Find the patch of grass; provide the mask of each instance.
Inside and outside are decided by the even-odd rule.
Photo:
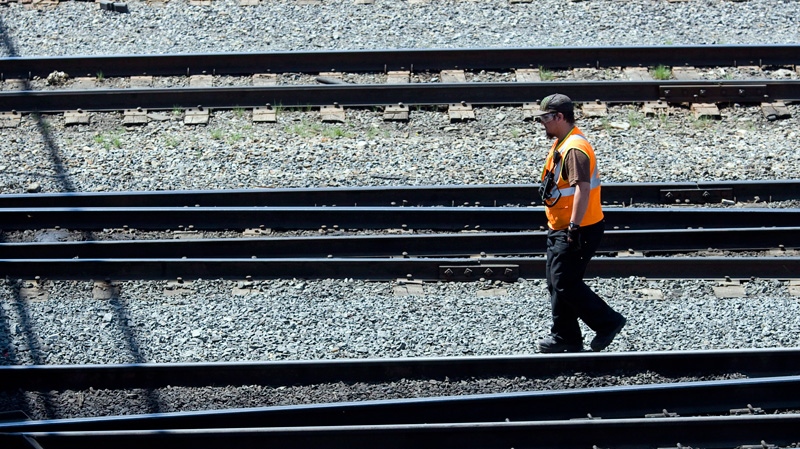
[[[662,112],[657,115],[661,127],[668,128],[672,127],[672,122],[669,121],[669,113],[665,112]]]
[[[295,134],[301,137],[308,137],[320,134],[321,125],[314,123],[310,123],[304,120],[299,123],[292,124],[283,129],[288,133]]]
[[[670,79],[671,75],[671,69],[663,65],[657,65],[653,70],[653,77],[657,80],[665,80]]]
[[[707,117],[703,116],[693,119],[692,126],[697,129],[706,129],[710,127],[712,123],[712,120]]]
[[[627,114],[627,118],[628,122],[632,128],[636,127],[641,126],[644,119],[644,115],[641,111],[634,109],[630,109]]]
[[[323,131],[322,135],[326,137],[333,138],[352,137],[352,134],[338,126],[327,128]]]
[[[238,106],[233,109],[234,114],[237,118],[241,118],[244,114],[244,108]]]
[[[176,149],[181,140],[173,136],[168,136],[165,141],[165,145],[168,147],[175,148]]]
[[[232,143],[240,141],[243,139],[243,135],[242,134],[238,132],[234,132],[229,136],[228,141],[230,143]]]
[[[105,79],[102,71],[98,71],[96,75],[97,80],[99,81],[103,81]]]
[[[600,117],[601,126],[605,131],[609,131],[613,128],[610,125],[610,121],[608,117],[604,116],[605,117]]]
[[[546,69],[541,66],[539,66],[539,71],[540,79],[543,81],[551,81],[555,78],[554,73],[550,70]]]
[[[174,105],[172,111],[173,115],[178,116],[182,115],[184,111],[180,106],[176,105]]]
[[[223,137],[223,131],[218,129],[215,129],[211,131],[211,138],[215,140],[221,140]]]
[[[123,144],[121,137],[121,133],[125,131],[117,130],[113,132],[108,134],[97,134],[93,137],[93,141],[98,144],[102,145],[104,149],[108,150],[112,148],[122,148]]]

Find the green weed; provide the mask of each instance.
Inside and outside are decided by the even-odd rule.
[[[335,138],[350,137],[353,135],[351,134],[340,127],[336,126],[328,128],[323,131],[323,136],[331,138]]]
[[[539,72],[540,78],[542,81],[552,81],[555,77],[553,72],[540,66],[539,68]]]
[[[98,144],[102,145],[104,149],[108,150],[112,148],[121,148],[123,144],[121,137],[122,131],[117,130],[109,134],[98,134],[93,137],[93,141]]]
[[[627,118],[628,122],[632,128],[640,126],[644,120],[644,116],[642,112],[638,110],[633,109],[628,111]]]
[[[672,127],[672,122],[669,121],[669,113],[665,112],[662,112],[657,115],[661,127],[668,128]]]
[[[692,123],[692,126],[697,129],[706,129],[710,127],[712,123],[712,120],[705,116],[701,116],[699,117],[694,119]]]
[[[288,133],[295,134],[301,137],[309,137],[320,133],[321,125],[314,123],[308,123],[305,120],[299,123],[293,124],[285,128],[285,131]]]
[[[165,141],[165,143],[167,147],[176,148],[180,142],[180,139],[177,138],[173,136],[168,136]]]
[[[671,69],[663,65],[657,65],[653,70],[653,77],[657,80],[668,80],[671,76]]]

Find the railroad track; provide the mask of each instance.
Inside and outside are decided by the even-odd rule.
[[[472,281],[480,279],[512,282],[520,278],[538,278],[544,271],[544,259],[541,253],[546,235],[542,232],[447,235],[293,237],[283,238],[109,241],[46,243],[0,243],[0,272],[9,277],[27,279],[149,279],[164,280],[208,278],[246,279],[307,278],[350,278],[380,280],[408,279],[425,280]],[[601,252],[625,257],[598,257],[589,269],[587,275],[601,277],[640,276],[656,279],[694,278],[698,279],[753,278],[794,279],[800,267],[800,258],[796,257],[798,227],[790,228],[773,228],[661,231],[610,231]],[[696,257],[644,257],[646,253],[695,252],[711,248],[716,241],[716,249],[773,251],[769,257],[728,257],[714,254]]]
[[[212,255],[216,258],[275,258],[432,257],[509,256],[514,255],[543,256],[546,244],[546,231],[533,232],[408,234],[400,235],[333,235],[305,237],[207,238],[137,240],[112,240],[6,243],[0,243],[0,258],[5,259],[81,259],[204,258]],[[789,255],[794,253],[793,248],[800,248],[800,227],[773,227],[769,228],[739,228],[660,230],[607,230],[598,252],[607,255],[639,253],[644,256],[671,253],[697,252],[706,250],[751,251],[774,251],[776,255],[782,251]]]
[[[632,66],[670,65],[674,66],[723,64],[730,66],[745,64],[794,66],[800,62],[798,46],[703,46],[699,47],[652,47],[580,48],[561,51],[554,49],[499,49],[321,52],[220,55],[141,56],[37,58],[0,58],[0,71],[4,78],[21,77],[24,90],[0,92],[0,111],[23,112],[56,112],[76,110],[168,110],[178,108],[260,108],[269,105],[284,107],[377,107],[397,105],[523,105],[552,93],[554,83],[545,81],[534,82],[351,84],[249,86],[245,87],[92,89],[86,90],[30,90],[26,80],[60,70],[105,77],[139,75],[248,74],[288,72],[363,71],[381,72],[459,69],[484,70],[498,67],[504,70],[527,68]],[[693,79],[647,80],[640,77],[634,81],[559,81],[558,89],[578,102],[757,103],[800,100],[800,82],[789,80],[711,80]]]
[[[57,228],[57,233],[81,233],[74,242],[0,243],[0,271],[7,276],[26,279],[193,279],[197,278],[272,279],[280,277],[443,280],[466,281],[481,279],[509,281],[539,276],[543,270],[542,250],[545,246],[543,227],[534,230],[542,215],[542,207],[473,207],[488,202],[505,205],[533,195],[533,186],[465,187],[450,189],[435,187],[418,188],[308,189],[215,192],[16,195],[0,197],[0,205],[14,205],[30,197],[33,208],[0,207],[4,232]],[[610,208],[606,212],[607,235],[600,254],[637,257],[599,258],[590,268],[590,275],[604,277],[637,275],[652,278],[793,278],[799,261],[793,249],[800,247],[800,216],[797,209],[651,208]],[[711,197],[763,196],[789,198],[798,185],[793,181],[765,183],[713,183],[705,185],[613,185],[608,188],[614,198],[631,191],[648,200],[705,200]],[[332,206],[328,207],[224,207],[225,203],[322,203],[339,200],[371,203],[392,201],[393,207]],[[695,252],[711,249],[740,251],[772,251],[770,257],[641,257],[666,253]],[[139,239],[132,236],[141,231],[175,232],[179,240]],[[205,231],[235,231],[258,238],[202,238]],[[317,231],[318,237],[264,237],[276,231]],[[472,206],[397,207],[397,204],[460,203]],[[123,204],[127,207],[81,207],[87,204]],[[172,207],[144,207],[149,202],[176,205]],[[366,230],[377,230],[382,235],[353,235]],[[195,200],[210,206],[184,207]],[[777,227],[763,227],[764,222],[782,224]]]
[[[159,110],[173,110],[177,108],[221,108],[225,109],[262,107],[266,105],[306,108],[332,105],[340,107],[379,107],[389,105],[522,105],[545,97],[555,89],[553,82],[516,83],[367,84],[355,84],[249,87],[110,89],[43,91],[18,91],[0,92],[0,110],[23,112],[60,112],[73,110],[108,111],[132,109]],[[779,101],[790,102],[800,100],[800,81],[761,80],[719,81],[696,80],[691,82],[675,80],[659,81],[564,81],[558,83],[557,89],[577,102],[591,102],[638,103],[663,101],[669,103],[756,103]]]
[[[691,415],[760,414],[799,408],[800,404],[788,393],[800,385],[800,376],[787,375],[770,377],[576,389],[387,400],[258,407],[244,409],[203,411],[71,419],[29,420],[21,415],[0,423],[0,433],[43,431],[132,430],[275,427],[364,425],[430,423],[503,422],[571,420],[592,417],[599,419],[629,419],[660,414],[662,418]]]
[[[490,208],[416,207],[196,207],[161,208],[141,207],[127,208],[88,207],[84,208],[12,208],[0,209],[0,218],[4,231],[56,228],[90,231],[109,229],[170,230],[243,230],[263,227],[279,230],[318,230],[325,226],[333,230],[404,229],[446,231],[478,230],[493,231],[543,230],[543,207],[494,207]],[[800,209],[694,208],[609,208],[604,211],[606,229],[639,229],[727,228],[731,226],[751,228],[762,227],[764,223],[775,223],[789,227],[800,226]]]
[[[7,447],[75,447],[94,444],[157,445],[191,444],[197,447],[212,447],[221,439],[246,447],[269,443],[289,445],[359,446],[362,439],[402,448],[409,444],[446,445],[456,441],[459,447],[506,447],[510,445],[532,447],[585,447],[590,444],[617,447],[680,442],[713,447],[730,447],[766,441],[786,445],[795,441],[794,427],[800,414],[768,414],[796,409],[799,404],[791,393],[798,384],[797,349],[730,351],[692,351],[648,353],[543,355],[532,357],[489,357],[314,361],[220,364],[151,364],[141,365],[0,367],[1,385],[19,385],[24,389],[39,390],[101,388],[162,388],[166,386],[313,384],[334,381],[357,382],[385,382],[397,379],[459,379],[492,376],[548,376],[577,371],[594,373],[654,371],[678,376],[730,372],[746,373],[755,378],[669,384],[397,400],[323,404],[167,414],[38,421],[15,419],[0,424],[0,438]],[[566,439],[559,434],[566,429],[581,436]],[[403,444],[394,445],[397,437]]]
[[[106,77],[121,77],[142,75],[161,76],[186,76],[200,74],[227,75],[251,75],[257,73],[277,73],[364,72],[381,73],[393,70],[426,71],[432,72],[451,69],[474,70],[508,70],[526,67],[556,69],[580,67],[673,66],[717,67],[756,66],[792,66],[800,63],[800,45],[700,45],[686,46],[531,48],[448,49],[321,51],[223,54],[82,56],[0,58],[0,73],[4,79],[31,79],[35,77],[45,77],[57,70],[78,76],[102,74]]]
[[[545,270],[545,258],[485,257],[478,259],[454,258],[294,258],[248,259],[203,258],[195,259],[159,259],[155,258],[125,259],[0,259],[0,273],[11,279],[73,280],[178,280],[209,279],[254,280],[302,278],[307,279],[359,279],[377,281],[386,281],[399,279],[421,281],[493,281],[514,282],[520,278],[533,279],[541,278]],[[710,279],[747,280],[755,278],[794,280],[800,270],[800,258],[795,256],[783,257],[677,257],[647,258],[639,257],[596,259],[585,272],[588,277],[611,278],[636,276],[652,279]]]
[[[669,376],[685,376],[716,373],[742,373],[754,377],[798,375],[800,348],[776,348],[770,349],[629,352],[605,353],[539,354],[531,356],[445,357],[426,357],[379,359],[345,359],[218,363],[161,363],[105,365],[52,365],[0,366],[0,391],[17,388],[28,391],[95,389],[162,388],[167,386],[260,385],[276,386],[319,384],[329,382],[356,382],[379,383],[402,379],[462,379],[501,376],[547,377],[569,372],[612,373],[653,371]]]
[[[260,206],[283,207],[338,206],[477,206],[538,205],[538,185],[530,184],[454,185],[319,188],[285,188],[229,190],[167,191],[86,192],[23,194],[0,194],[0,208],[77,207],[107,207]],[[719,203],[725,200],[742,202],[795,200],[800,197],[800,181],[796,180],[756,181],[724,181],[669,183],[603,183],[603,203],[608,205],[657,204],[696,204]]]
[[[160,448],[174,447],[215,448],[225,444],[243,448],[261,448],[267,445],[285,447],[370,448],[376,445],[392,449],[412,446],[423,448],[455,447],[468,449],[517,447],[536,448],[553,448],[609,447],[631,448],[649,445],[683,447],[681,441],[704,447],[722,448],[753,447],[771,447],[772,441],[786,446],[796,440],[796,428],[800,423],[800,415],[784,415],[716,417],[708,418],[675,418],[664,420],[649,419],[585,421],[541,421],[510,423],[467,423],[278,428],[212,429],[162,429],[150,431],[38,432],[0,435],[0,440],[9,448],[43,447],[60,449],[111,446],[122,448],[139,448],[144,445]],[[770,444],[755,435],[769,435]]]

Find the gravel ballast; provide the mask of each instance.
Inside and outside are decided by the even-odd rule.
[[[542,279],[522,280],[486,296],[483,283],[429,283],[421,296],[396,296],[391,284],[346,280],[284,280],[255,282],[245,294],[237,282],[202,279],[181,294],[167,289],[167,282],[122,282],[118,299],[92,299],[92,282],[43,281],[47,299],[22,299],[23,280],[6,279],[0,286],[0,364],[75,364],[530,354],[550,327],[550,305]],[[409,123],[383,122],[380,111],[348,109],[344,124],[322,124],[316,111],[281,110],[277,124],[253,124],[250,110],[214,110],[209,126],[184,126],[182,110],[166,111],[145,126],[125,129],[120,113],[92,113],[91,124],[65,128],[62,114],[24,115],[20,127],[0,130],[0,193],[397,185],[531,183],[537,178],[549,144],[539,124],[524,122],[521,107],[476,108],[476,121],[450,124],[445,108],[412,109]],[[725,44],[787,44],[800,42],[796,19],[798,2],[788,0],[590,1],[544,0],[511,5],[506,0],[432,2],[421,6],[398,0],[378,0],[372,5],[356,5],[351,1],[324,1],[322,6],[302,6],[291,0],[269,0],[248,8],[230,0],[215,1],[211,7],[196,7],[174,0],[161,7],[131,1],[128,15],[100,10],[95,3],[68,1],[51,10],[28,9],[16,3],[0,7],[1,56],[108,54],[198,53],[339,49]],[[769,122],[756,104],[722,105],[720,120],[695,119],[687,108],[673,104],[667,116],[645,117],[634,105],[612,105],[607,118],[580,118],[578,123],[596,146],[604,182],[644,182],[795,179],[800,162],[798,143],[800,107],[790,103],[791,118]],[[755,279],[745,284],[745,298],[715,297],[713,281],[621,279],[590,279],[590,285],[628,318],[628,324],[607,351],[660,351],[692,349],[794,347],[800,343],[800,301],[785,280]],[[799,79],[796,68],[767,68],[758,76]],[[722,80],[735,71],[730,67],[715,74]],[[588,342],[594,334],[584,327]]]

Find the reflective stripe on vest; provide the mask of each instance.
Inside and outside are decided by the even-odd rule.
[[[554,188],[550,189],[556,202],[545,208],[549,228],[557,230],[566,229],[571,219],[574,198],[576,191],[575,187],[569,186],[569,179],[562,179],[564,164],[564,156],[571,149],[583,152],[588,155],[591,168],[591,174],[588,204],[586,211],[581,220],[580,226],[586,226],[594,224],[602,220],[603,216],[601,201],[601,190],[600,179],[596,157],[594,150],[587,138],[575,126],[561,144],[555,143],[546,161],[542,181],[549,171],[557,176]],[[581,138],[581,141],[570,141],[573,136]],[[552,172],[546,169],[551,166],[553,167]],[[556,154],[558,158],[556,163]]]
[[[557,181],[550,192],[554,197],[560,191],[562,197],[567,197],[575,195],[575,187],[571,187],[559,189]],[[590,190],[595,188],[601,185],[598,169],[595,162],[590,181]],[[559,151],[561,155],[557,164],[555,164],[553,171],[557,175],[557,180],[561,180],[561,171],[563,167],[564,155]],[[582,139],[588,143],[588,139],[584,136],[580,134],[574,134],[569,137],[576,137]],[[566,148],[566,152],[573,147],[567,145],[569,138],[561,145]]]

